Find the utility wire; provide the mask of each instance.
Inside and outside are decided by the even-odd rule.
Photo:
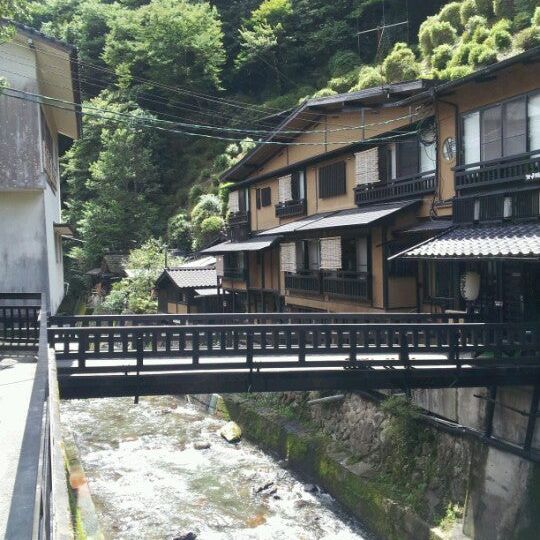
[[[101,118],[122,124],[122,120],[116,120],[115,117],[125,118],[124,122],[125,124],[128,118],[131,123],[142,127],[153,129],[158,131],[196,137],[237,142],[244,140],[240,138],[227,137],[193,132],[185,130],[176,130],[155,125],[154,120],[148,118],[144,119],[133,115],[101,108],[91,107],[100,112],[96,113],[78,110],[79,104],[65,100],[56,99],[51,97],[8,88],[4,90],[4,96],[40,104],[82,115],[86,115]],[[387,136],[360,140],[340,141],[302,142],[291,142],[263,140],[253,141],[257,145],[300,146],[316,146],[335,145],[344,146],[354,144],[364,144],[371,145],[372,143],[398,139],[418,133],[418,129]],[[49,103],[42,100],[48,100],[66,105],[67,107],[53,103]],[[113,115],[113,118],[105,115],[107,114]]]
[[[154,119],[153,121],[169,125],[184,127],[191,129],[197,129],[215,131],[223,131],[237,133],[243,133],[247,135],[272,135],[276,133],[290,135],[315,134],[323,134],[337,132],[368,130],[381,126],[386,126],[399,121],[421,116],[422,105],[413,112],[387,120],[379,122],[367,123],[352,127],[345,126],[338,128],[332,128],[320,130],[278,130],[274,129],[270,130],[261,130],[249,128],[239,128],[227,127],[205,124],[200,124],[192,122],[175,122],[158,119]],[[32,78],[21,73],[3,69],[0,71],[27,78]],[[49,83],[51,85],[66,90],[70,89],[65,86]],[[98,110],[102,110],[86,103],[85,102],[84,107]],[[179,116],[164,114],[167,116],[177,119],[185,119]],[[48,99],[56,99],[49,96]],[[163,114],[157,111],[152,111],[161,114]]]

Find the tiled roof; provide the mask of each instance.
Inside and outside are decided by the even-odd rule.
[[[229,241],[213,246],[202,251],[201,253],[212,254],[210,253],[221,254],[232,252],[255,251],[259,251],[270,247],[279,240],[279,236],[265,236],[264,238],[260,237],[256,237],[240,242],[233,242]]]
[[[204,256],[206,257],[201,257],[184,262],[181,266],[181,268],[206,268],[215,267],[216,262],[216,258],[213,256]]]
[[[166,275],[173,281],[178,288],[197,288],[216,287],[218,283],[217,278],[217,274],[215,268],[173,268],[171,269],[166,269],[158,280],[159,283],[164,275]]]
[[[401,231],[401,232],[406,233],[419,233],[432,232],[434,233],[443,231],[453,226],[452,220],[448,219],[440,219],[436,220],[427,220],[414,226],[408,228]]]
[[[103,257],[104,262],[109,272],[116,275],[124,275],[127,262],[128,262],[128,256],[125,254],[108,254]]]
[[[407,250],[391,257],[390,259],[399,257],[427,259],[434,258],[446,258],[467,259],[504,257],[527,258],[540,258],[540,223],[525,223],[521,224],[481,225],[457,227],[441,234]]]
[[[345,210],[314,215],[273,228],[259,233],[257,236],[282,234],[287,233],[328,229],[332,228],[369,225],[381,219],[389,216],[419,201],[403,201],[405,202],[383,204],[366,208]]]

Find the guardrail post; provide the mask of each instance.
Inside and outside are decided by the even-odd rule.
[[[350,332],[350,344],[349,361],[352,362],[356,362],[357,360],[357,336],[356,331],[352,330]]]
[[[78,367],[82,369],[86,367],[86,353],[88,342],[88,337],[86,333],[82,332],[79,337],[78,352]]]
[[[138,404],[139,400],[140,380],[140,370],[142,369],[144,360],[144,342],[142,333],[138,333],[136,340],[136,366],[137,388],[137,392],[135,396],[134,403]]]
[[[192,339],[192,361],[193,365],[198,365],[199,363],[199,335],[198,331],[195,327],[193,330]]]
[[[299,347],[298,355],[298,359],[299,363],[305,363],[305,343],[306,345],[305,333],[304,329],[298,329],[298,349]]]

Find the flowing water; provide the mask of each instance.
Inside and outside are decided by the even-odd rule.
[[[116,539],[170,539],[189,531],[197,532],[199,540],[228,539],[367,539],[359,524],[344,515],[330,496],[319,491],[311,492],[275,459],[244,440],[234,446],[226,442],[216,433],[225,422],[209,415],[182,400],[172,397],[141,398],[139,405],[125,398],[68,401],[61,404],[63,428],[73,432],[105,536]],[[208,441],[211,447],[199,451],[193,447],[194,441]]]

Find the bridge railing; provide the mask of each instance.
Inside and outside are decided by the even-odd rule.
[[[38,356],[32,390],[21,448],[6,530],[6,538],[30,538],[39,540],[53,538],[60,538],[68,540],[74,538],[68,496],[60,427],[59,394],[54,352],[49,350],[47,339],[47,328],[46,305],[44,301],[38,306],[34,303],[42,296],[38,294],[26,294],[25,298],[3,295],[18,304],[20,300],[27,300],[32,305],[20,307],[32,308],[31,315],[37,309],[36,317],[29,331],[26,322],[18,337],[18,344],[29,346],[38,345]]]
[[[0,293],[0,347],[12,349],[19,348],[37,348],[39,340],[39,325],[38,318],[41,307],[41,295],[38,293]]]
[[[434,323],[463,322],[465,315],[457,313],[450,314],[412,313],[379,313],[372,313],[234,313],[178,314],[122,315],[57,316],[51,317],[48,326],[55,327],[95,327],[140,326],[195,325],[203,325],[278,324],[312,324],[357,323]]]
[[[508,324],[486,323],[341,323],[323,324],[304,324],[200,325],[170,326],[78,327],[49,327],[49,342],[61,363],[59,373],[92,372],[96,373],[137,371],[271,369],[342,367],[408,366],[461,364],[488,365],[521,365],[540,362],[540,332],[537,323]]]

